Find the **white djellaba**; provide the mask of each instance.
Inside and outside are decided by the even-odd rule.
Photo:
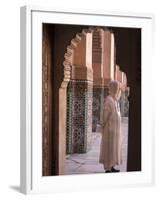
[[[113,167],[116,165],[120,165],[122,162],[122,144],[121,123],[121,117],[120,112],[119,101],[121,93],[121,84],[119,81],[113,80],[109,82],[109,94],[105,99],[104,103],[103,122],[102,127],[103,125],[103,131],[101,139],[100,150],[99,163],[102,163],[104,166],[105,172],[120,172]]]

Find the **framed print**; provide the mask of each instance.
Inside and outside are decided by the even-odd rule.
[[[151,78],[152,60],[153,16],[149,14],[123,13],[100,11],[62,10],[26,6],[21,8],[21,191],[25,193],[54,192],[95,189],[104,189],[109,187],[136,186],[154,183],[154,170],[153,165],[154,159],[153,138],[154,132],[152,118],[152,100],[153,92],[151,88],[152,76]]]

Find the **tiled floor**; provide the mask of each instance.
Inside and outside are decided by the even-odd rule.
[[[82,154],[75,154],[67,155],[65,165],[65,173],[66,175],[75,174],[79,174],[98,173],[104,173],[104,170],[103,165],[98,162],[99,158],[99,151],[101,139],[101,135],[100,132],[93,132],[94,135],[92,148],[89,152]],[[122,124],[123,142],[123,147],[122,152],[123,158],[123,162],[121,166],[115,167],[117,168],[119,167],[121,172],[125,172],[126,171],[127,155],[127,144],[128,126],[128,119],[126,118],[122,118]]]

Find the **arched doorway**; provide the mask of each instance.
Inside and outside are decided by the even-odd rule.
[[[43,65],[44,77],[43,88],[44,88],[43,93],[46,98],[46,103],[43,97],[43,107],[45,111],[43,114],[43,175],[58,175],[63,173],[61,166],[63,165],[65,157],[65,147],[59,144],[66,143],[63,129],[62,127],[66,126],[65,118],[63,118],[63,111],[65,114],[66,104],[63,98],[66,94],[66,90],[70,77],[70,72],[69,65],[66,64],[65,70],[63,70],[63,56],[68,45],[76,33],[81,33],[83,28],[87,29],[90,27],[67,25],[60,25],[46,24],[43,26],[47,34],[42,35],[44,43],[43,48]],[[141,61],[141,51],[140,47],[141,37],[141,31],[137,29],[128,29],[112,28],[115,35],[116,59],[115,63],[119,65],[121,69],[127,75],[128,83],[131,88],[129,99],[130,108],[129,117],[129,142],[128,165],[128,171],[137,171],[141,169],[141,115],[140,110],[141,106],[140,102],[141,96],[141,81],[140,77]],[[60,115],[64,120],[60,121]],[[137,111],[137,119],[135,116]],[[62,101],[62,104],[58,103]]]
[[[96,131],[97,126],[102,123],[103,109],[104,95],[105,97],[108,93],[107,85],[110,80],[114,79],[114,40],[113,33],[109,30],[105,28],[95,27],[86,29],[84,29],[81,33],[77,33],[75,38],[71,40],[71,44],[67,47],[67,51],[65,54],[65,58],[64,65],[69,63],[71,74],[70,82],[69,82],[67,90],[68,93],[67,98],[67,153],[86,153],[91,146],[91,137],[93,137],[92,131]]]

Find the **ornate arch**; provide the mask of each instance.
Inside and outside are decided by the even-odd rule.
[[[65,151],[66,147],[66,116],[67,92],[67,88],[68,84],[71,79],[78,78],[78,69],[82,67],[82,65],[85,65],[83,70],[86,70],[87,72],[88,77],[93,80],[93,76],[91,76],[92,69],[91,68],[87,62],[87,58],[82,55],[81,59],[76,64],[74,61],[81,52],[83,45],[85,45],[90,42],[92,35],[92,31],[89,29],[83,29],[81,33],[77,33],[75,37],[71,41],[70,45],[68,46],[67,47],[67,51],[64,56],[64,60],[63,64],[64,68],[64,76],[63,80],[59,89],[59,148],[59,174],[63,174],[64,172],[64,165],[66,153]],[[82,53],[85,54],[85,52]]]

